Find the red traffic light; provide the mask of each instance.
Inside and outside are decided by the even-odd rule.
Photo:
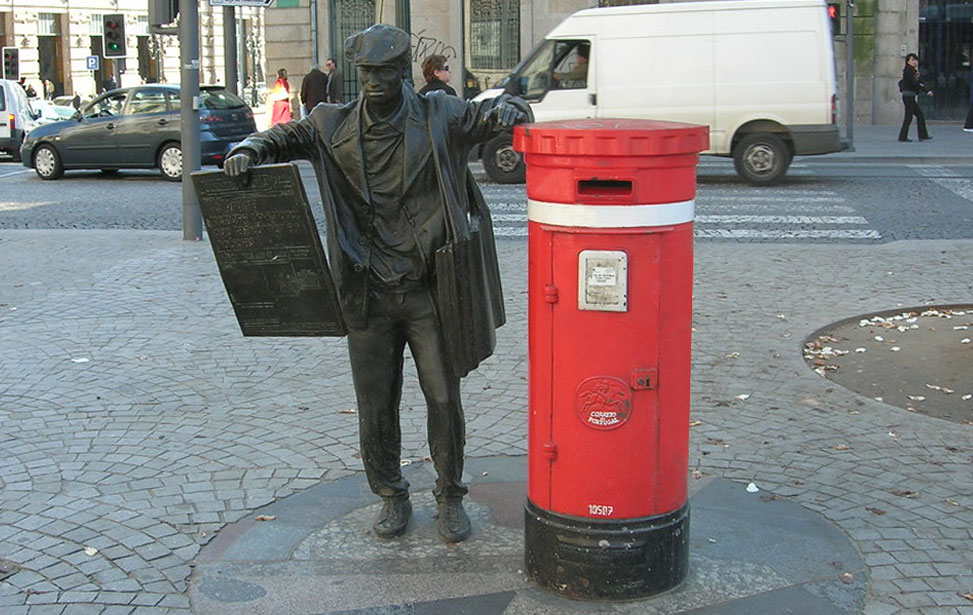
[[[830,22],[833,35],[841,34],[840,18],[841,16],[841,7],[840,3],[829,3],[827,6],[827,14]]]

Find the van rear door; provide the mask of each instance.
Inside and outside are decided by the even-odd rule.
[[[0,139],[9,139],[11,135],[10,133],[9,120],[11,113],[8,109],[7,97],[5,84],[0,83]]]

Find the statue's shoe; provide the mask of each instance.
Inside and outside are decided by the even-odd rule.
[[[388,498],[384,500],[383,507],[373,525],[373,529],[376,535],[381,538],[395,538],[405,533],[412,511],[411,501],[407,498]]]
[[[440,536],[445,542],[459,542],[464,540],[470,536],[471,532],[471,526],[469,518],[463,508],[461,500],[447,501],[438,503],[437,529]]]

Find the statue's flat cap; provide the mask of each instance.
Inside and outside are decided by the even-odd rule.
[[[385,24],[377,24],[347,38],[344,43],[344,54],[349,61],[357,65],[379,65],[389,63],[410,51],[410,37],[405,31]]]

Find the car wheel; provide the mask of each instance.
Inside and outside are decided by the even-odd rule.
[[[43,144],[36,149],[33,156],[33,166],[38,176],[43,180],[55,180],[61,177],[63,173],[63,166],[58,153],[54,147],[48,144]]]
[[[158,157],[157,166],[167,180],[172,181],[181,181],[183,168],[183,159],[180,145],[175,143],[168,143],[161,148]]]
[[[522,155],[513,149],[511,133],[502,133],[487,143],[483,149],[482,159],[485,171],[492,181],[503,184],[521,183],[525,182],[525,166]]]
[[[757,185],[768,185],[776,183],[784,177],[791,161],[791,154],[784,140],[776,134],[770,133],[754,133],[746,136],[738,143],[733,153],[736,172],[749,183]]]

